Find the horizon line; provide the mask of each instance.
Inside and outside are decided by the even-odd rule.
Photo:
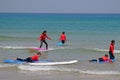
[[[78,13],[72,12],[74,13],[67,12],[69,13],[65,12],[58,12],[60,13],[56,12],[0,12],[1,15],[1,13],[4,14],[8,14],[6,13],[10,14],[14,13],[13,14],[15,13],[18,14],[16,13],[20,14],[18,13],[25,14],[120,14],[120,13],[90,13],[92,12],[88,13]]]

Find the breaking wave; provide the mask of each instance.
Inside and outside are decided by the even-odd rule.
[[[92,50],[99,51],[108,52],[110,50],[106,49],[103,49],[95,48]],[[120,53],[120,50],[115,50],[115,53]]]
[[[78,69],[68,68],[60,66],[37,66],[23,65],[19,65],[18,68],[22,70],[35,71],[63,71],[72,72],[76,72],[82,74],[96,75],[120,75],[120,71],[104,71],[90,70],[82,70]]]
[[[14,64],[13,65],[9,64],[0,64],[0,68],[11,67],[18,66]]]
[[[13,49],[17,50],[18,48],[18,50],[29,49],[37,48],[39,47],[31,46],[0,46],[1,49]],[[65,49],[61,47],[57,48],[50,48],[47,50],[54,50],[61,49]]]

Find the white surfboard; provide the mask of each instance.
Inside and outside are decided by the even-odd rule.
[[[64,65],[76,63],[79,61],[77,60],[69,60],[71,61],[67,61],[55,62],[41,62],[31,63],[27,63],[30,65],[39,66],[43,66],[47,65],[45,66],[56,65]]]

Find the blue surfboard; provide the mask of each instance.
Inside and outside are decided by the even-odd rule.
[[[24,61],[14,60],[6,59],[8,60],[3,60],[4,63],[8,63],[15,64],[21,64],[26,63]]]
[[[16,64],[23,64],[27,62],[25,61],[15,60],[7,59],[2,61],[5,63]],[[53,62],[53,60],[37,60],[39,61],[35,61],[32,63],[37,62]]]
[[[56,45],[58,46],[62,46],[65,45],[61,42],[57,42]]]

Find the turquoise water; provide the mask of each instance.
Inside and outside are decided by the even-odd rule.
[[[33,79],[38,80],[43,79],[41,80],[45,80],[51,76],[50,80],[56,80],[60,74],[62,78],[63,76],[63,80],[71,80],[76,79],[89,80],[90,77],[93,80],[108,79],[110,76],[109,80],[116,80],[120,79],[119,75],[120,75],[119,62],[120,52],[120,35],[119,37],[120,31],[120,14],[50,14],[28,13],[0,13],[0,63],[0,70],[4,72],[4,74],[9,75],[10,75],[11,71],[17,78],[19,74],[21,76],[20,80],[24,78],[26,80],[30,80],[30,75],[32,74],[33,75]],[[29,52],[28,48],[35,47],[39,47],[39,42],[37,39],[42,32],[43,30],[47,30],[48,34],[48,36],[52,38],[52,40],[47,40],[49,47],[50,51],[46,52],[42,52],[41,59],[51,59],[55,61],[60,61],[77,59],[79,62],[75,64],[68,65],[50,66],[44,66],[46,67],[38,66],[34,66],[18,65],[20,66],[12,65],[8,65],[4,63],[2,63],[2,60],[7,59],[13,59],[16,57],[21,57],[25,58],[26,57],[35,54]],[[115,46],[115,50],[116,62],[112,64],[106,63],[108,64],[90,63],[88,61],[88,60],[93,58],[97,58],[103,55],[108,52],[110,42],[113,38],[116,42]],[[67,39],[66,46],[60,47],[56,46],[56,42],[58,42],[59,35],[60,35],[62,31],[66,31]],[[3,77],[0,72],[2,79],[8,80],[12,80],[15,78],[9,78]],[[40,76],[44,76],[42,78],[38,77]],[[37,70],[39,74],[36,74]],[[87,77],[84,75],[88,75]],[[46,75],[48,76],[46,79]],[[29,76],[29,78],[27,77],[25,76]],[[108,77],[104,76],[107,75]],[[26,72],[29,71],[31,72]],[[99,76],[94,76],[97,75]]]
[[[41,34],[43,30],[47,30],[49,35],[53,38],[53,43],[57,38],[58,40],[59,34],[63,31],[67,32],[68,40],[71,40],[71,42],[77,42],[78,44],[78,41],[83,43],[83,41],[87,41],[85,43],[87,42],[87,44],[90,42],[95,42],[97,41],[105,43],[108,41],[107,43],[112,39],[114,39],[118,41],[120,39],[118,34],[120,33],[120,15],[118,14],[34,14],[29,14],[25,13],[21,14],[10,13],[12,14],[6,13],[1,13],[0,16],[0,39],[4,41],[10,39],[15,40],[15,38],[22,40],[22,39],[24,40],[25,39],[31,41],[29,40],[37,39],[40,34]],[[1,43],[4,44],[6,43]],[[99,41],[100,40],[102,41]]]

